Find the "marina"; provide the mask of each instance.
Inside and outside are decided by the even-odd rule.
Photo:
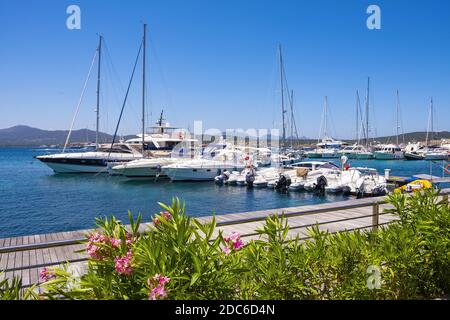
[[[353,199],[352,195],[336,194],[326,194],[321,196],[311,192],[279,192],[265,188],[253,188],[218,185],[213,181],[193,182],[171,182],[168,178],[155,179],[131,179],[121,176],[86,174],[54,174],[52,170],[33,157],[49,151],[37,151],[33,148],[0,148],[0,166],[2,170],[4,183],[0,184],[1,193],[3,197],[0,213],[0,238],[93,228],[94,217],[115,214],[118,218],[126,220],[126,215],[129,209],[133,214],[142,213],[144,221],[149,221],[151,216],[160,210],[157,201],[168,202],[175,195],[186,201],[193,216],[208,216],[214,212],[219,215],[231,213],[318,204]],[[442,170],[442,162],[395,160],[390,161],[372,160],[355,160],[350,160],[351,167],[374,167],[383,176],[385,168],[390,168],[390,178],[394,183],[394,177],[402,177],[402,184],[406,183],[405,179],[417,174],[428,174],[432,168],[432,175],[441,179],[449,176]],[[448,186],[448,180],[442,179],[443,187]]]
[[[444,40],[450,28],[448,4],[409,3],[407,13],[399,3],[320,3],[304,1],[204,2],[174,0],[170,2],[145,1],[127,5],[113,2],[102,4],[81,0],[76,5],[28,4],[29,11],[12,2],[5,3],[2,61],[0,131],[0,300],[167,300],[182,301],[181,313],[189,314],[205,301],[248,301],[248,305],[219,304],[227,313],[260,315],[273,301],[318,300],[400,300],[447,299],[450,294],[450,211],[449,46]],[[270,314],[284,319],[284,312],[273,303]],[[264,306],[249,304],[257,300],[264,301]],[[414,16],[414,28],[407,28]]]

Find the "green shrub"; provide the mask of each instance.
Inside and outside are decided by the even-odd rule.
[[[130,224],[127,228],[113,217],[96,220],[100,231],[87,235],[86,250],[90,256],[86,272],[82,276],[73,275],[69,264],[63,267],[44,270],[43,275],[46,281],[42,286],[45,292],[39,298],[54,299],[428,299],[438,297],[450,292],[450,211],[448,203],[438,200],[438,191],[431,190],[406,197],[398,194],[389,195],[386,200],[394,206],[388,212],[399,215],[399,221],[372,231],[357,231],[332,234],[319,230],[318,226],[309,229],[310,238],[306,240],[290,239],[287,219],[283,216],[272,216],[267,218],[264,226],[257,230],[260,237],[244,244],[239,234],[223,235],[216,227],[215,218],[209,223],[202,223],[186,215],[184,205],[177,199],[173,200],[171,206],[161,205],[164,211],[153,217],[153,224],[145,230],[140,225],[140,215],[135,221],[129,213]],[[379,286],[372,286],[368,283],[372,266],[379,270],[380,281]],[[15,291],[0,289],[3,297],[16,299]]]

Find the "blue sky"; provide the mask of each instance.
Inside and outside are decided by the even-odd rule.
[[[104,35],[110,57],[104,58],[103,71],[101,131],[113,132],[124,93],[141,38],[143,20],[149,24],[148,68],[149,86],[147,103],[152,123],[163,107],[171,124],[192,129],[194,120],[204,120],[204,127],[225,128],[266,128],[279,127],[281,122],[278,79],[277,44],[282,43],[289,87],[294,90],[297,123],[302,136],[314,137],[318,136],[324,97],[328,95],[331,119],[331,132],[338,138],[354,137],[355,90],[364,95],[367,77],[371,76],[372,86],[371,123],[373,135],[386,135],[395,133],[395,90],[400,90],[403,126],[406,132],[426,129],[429,100],[432,95],[435,103],[435,129],[450,130],[450,1],[365,1],[361,0],[333,1],[218,0],[78,1],[48,0],[42,1],[0,0],[0,128],[21,124],[47,129],[65,129],[69,127],[89,66],[97,45],[97,32]],[[138,71],[120,130],[122,134],[140,132],[140,69]],[[89,81],[87,93],[75,127],[95,129],[95,76]],[[66,9],[71,3],[81,7],[81,30],[67,30],[66,25]],[[381,7],[381,30],[369,30],[366,26],[366,9],[372,3]]]

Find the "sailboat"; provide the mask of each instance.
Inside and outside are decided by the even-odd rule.
[[[62,153],[48,155],[36,156],[36,159],[44,163],[56,173],[96,173],[105,172],[111,163],[121,163],[134,160],[142,157],[142,153],[137,149],[127,143],[99,144],[99,128],[100,106],[101,64],[101,54],[103,38],[100,34],[99,39],[99,43],[81,94],[71,126]],[[96,117],[96,132],[95,151],[71,153],[65,153],[68,144],[75,119],[82,100],[87,83],[90,77],[92,68],[97,58],[97,94]]]
[[[320,131],[321,141],[316,144],[317,148],[311,151],[304,152],[307,158],[335,158],[339,157],[338,151],[347,143],[337,140],[333,139],[332,137],[328,135],[327,125],[328,121],[327,119],[328,115],[328,98],[329,97],[325,96],[325,102],[323,111],[322,116],[321,130]]]
[[[183,153],[180,158],[178,154],[171,157],[171,152],[182,143],[187,147],[197,139],[189,139],[182,131],[176,132],[177,128],[170,126],[163,117],[163,112],[162,110],[158,121],[155,126],[150,128],[151,132],[147,132],[145,124],[145,82],[146,44],[146,26],[144,23],[143,50],[142,97],[142,133],[137,135],[138,137],[125,141],[131,146],[142,146],[143,154],[143,158],[123,163],[112,167],[111,173],[115,175],[122,175],[131,178],[145,178],[164,177],[165,173],[162,171],[162,167],[190,159],[183,156],[190,154],[189,153],[190,150],[178,150]]]
[[[429,145],[429,136],[431,132],[431,140],[433,139],[434,129],[434,120],[433,115],[434,117],[433,106],[433,98],[430,99],[430,104],[428,122],[426,138],[425,146],[418,144],[410,151],[405,153],[405,158],[408,160],[447,160],[449,156],[447,149],[441,148],[433,147]]]
[[[273,165],[278,167],[294,163],[300,160],[299,155],[294,153],[292,149],[292,140],[294,136],[298,139],[298,133],[295,121],[293,110],[293,94],[292,90],[289,94],[289,89],[287,83],[281,44],[279,46],[280,79],[281,95],[281,103],[282,125],[282,135],[281,140],[280,147],[278,151],[271,154],[271,161]],[[287,123],[289,119],[290,121],[291,134],[290,141],[290,147],[288,148],[286,133]],[[290,106],[290,120],[286,115],[287,111],[285,107],[285,96],[286,94],[285,89],[287,92],[288,98],[288,102]]]
[[[397,132],[396,139],[396,144],[387,144],[381,145],[379,149],[375,151],[374,152],[374,158],[378,160],[396,160],[403,159],[404,157],[404,153],[402,149],[399,145],[399,94],[397,89],[397,105],[396,107],[397,119],[396,134]]]
[[[373,159],[373,153],[365,146],[360,143],[360,123],[364,133],[366,134],[362,117],[360,119],[361,111],[359,93],[357,89],[356,94],[357,99],[356,100],[356,143],[353,145],[344,147],[344,148],[338,152],[341,156],[344,155],[349,159]],[[367,115],[367,110],[366,113]]]

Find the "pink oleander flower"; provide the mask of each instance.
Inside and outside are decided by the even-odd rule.
[[[149,296],[149,300],[153,300],[162,299],[166,297],[167,297],[167,291],[165,287],[165,284],[169,282],[170,278],[164,276],[159,274],[157,274],[147,280],[147,283],[150,289]]]
[[[167,297],[167,292],[164,286],[162,286],[158,284],[156,287],[151,290],[149,296],[149,300],[153,300],[162,299],[166,297]]]
[[[114,238],[110,238],[109,241],[110,243],[113,248],[117,248],[119,247],[121,243],[121,239]]]
[[[40,272],[40,279],[44,281],[45,282],[50,281],[48,280],[52,279],[56,277],[54,271],[49,269],[46,267],[44,267]]]
[[[108,237],[105,236],[99,233],[95,233],[88,238],[88,243],[86,248],[87,252],[91,258],[98,259],[100,260],[103,259],[103,254],[102,249],[99,245],[107,243],[109,241]]]
[[[130,232],[126,232],[126,244],[127,246],[131,246],[133,244],[134,240],[133,241],[133,236]]]
[[[233,243],[233,248],[236,250],[238,250],[242,248],[243,246],[243,241],[239,239],[238,241],[237,239],[237,241]]]
[[[126,255],[121,257],[117,257],[114,259],[116,272],[122,275],[130,275],[134,272],[133,271],[131,263],[132,257],[132,253],[131,251],[132,250],[128,251]]]
[[[240,238],[240,234],[236,232],[233,232],[228,236],[223,237],[224,241],[227,243],[227,247],[226,245],[223,250],[226,255],[230,255],[231,251],[235,251],[239,250],[243,247],[244,243],[243,242]]]
[[[167,220],[171,220],[172,218],[172,214],[171,216],[170,212],[164,211],[165,212],[160,212],[159,217],[156,217],[152,220],[154,221],[154,225],[156,226],[161,224],[160,218]]]
[[[170,279],[170,278],[164,276],[159,274],[157,274],[151,278],[153,279],[153,280],[161,285],[163,285],[171,280]]]

